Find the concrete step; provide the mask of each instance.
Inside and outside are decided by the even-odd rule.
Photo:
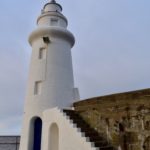
[[[78,127],[83,134],[84,132],[84,136],[88,138],[90,142],[92,142],[94,146],[100,150],[115,150],[114,147],[110,146],[110,145],[107,141],[107,140],[100,136],[99,133],[92,128],[91,128],[89,124],[84,121],[83,119],[76,111],[72,110],[63,110],[64,113],[68,116],[70,120],[72,120],[75,125],[76,123],[77,129]]]

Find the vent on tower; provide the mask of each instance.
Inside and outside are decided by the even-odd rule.
[[[51,18],[50,25],[55,26],[59,25],[58,24],[58,19],[54,18]]]
[[[50,41],[49,37],[43,37],[43,42],[47,44],[51,42]]]

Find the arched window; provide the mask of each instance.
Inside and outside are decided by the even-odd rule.
[[[56,123],[53,123],[50,128],[49,144],[49,150],[59,150],[59,131],[58,127]]]

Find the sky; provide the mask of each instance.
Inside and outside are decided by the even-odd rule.
[[[150,8],[149,10],[150,0],[70,0],[57,0],[63,7],[63,14],[68,18],[69,24],[68,28],[74,35],[76,39],[76,43],[72,50],[75,85],[79,88],[80,94],[82,99],[110,94],[136,90],[150,88]],[[36,20],[43,6],[48,1],[44,0],[10,0],[12,1],[1,0],[0,3],[0,78],[0,135],[20,135],[23,117],[23,109],[25,97],[28,74],[31,52],[31,48],[28,42],[28,36],[36,27]]]

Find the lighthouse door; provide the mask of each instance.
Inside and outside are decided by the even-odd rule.
[[[35,122],[34,123],[34,139],[33,146],[33,150],[41,150],[41,141],[42,127],[42,120],[40,118],[36,118]]]

